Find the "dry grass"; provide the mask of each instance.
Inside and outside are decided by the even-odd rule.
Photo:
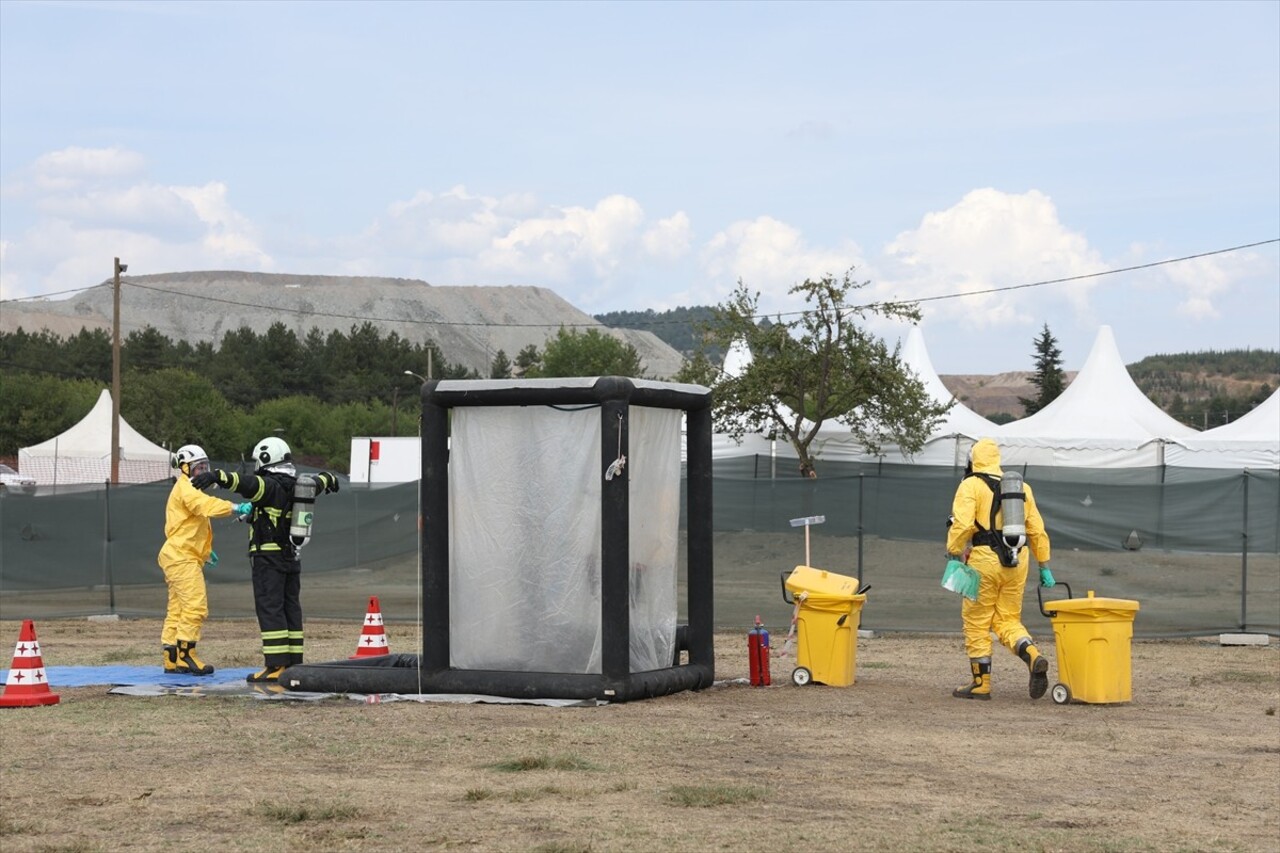
[[[774,663],[775,686],[759,690],[737,683],[625,705],[561,708],[519,705],[362,704],[343,697],[314,702],[258,701],[247,698],[111,697],[104,686],[60,690],[59,706],[0,710],[0,850],[21,851],[394,850],[552,851],[741,850],[1274,851],[1280,834],[1280,719],[1280,648],[1223,648],[1203,640],[1133,644],[1133,701],[1127,705],[1060,705],[1027,699],[1025,670],[1006,652],[995,658],[996,697],[987,703],[953,701],[949,690],[967,677],[963,650],[958,637],[892,636],[858,641],[858,683],[846,689],[786,684],[789,665]],[[36,624],[46,665],[158,663],[158,620],[114,622],[52,621]],[[220,666],[255,666],[255,625],[215,620],[200,644],[206,660]],[[308,624],[310,659],[343,659],[356,648],[358,623]],[[718,678],[730,681],[746,676],[745,636],[717,636]],[[388,627],[393,649],[411,649],[408,627]],[[0,640],[16,640],[18,623],[0,621]]]

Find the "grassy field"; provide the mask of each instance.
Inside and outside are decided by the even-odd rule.
[[[790,685],[791,660],[775,660],[771,688],[748,687],[745,635],[717,634],[717,685],[708,690],[619,705],[587,707],[399,702],[370,704],[345,697],[300,701],[208,696],[109,696],[107,687],[58,688],[58,706],[0,711],[0,850],[19,851],[398,850],[551,851],[720,850],[1275,851],[1280,832],[1280,647],[1221,647],[1207,640],[1137,641],[1132,645],[1133,701],[1123,705],[1060,704],[1027,698],[1025,668],[1010,654],[997,650],[993,701],[965,703],[948,695],[968,674],[959,636],[888,635],[858,640],[857,683],[845,688]],[[45,665],[158,664],[159,620],[37,622]],[[221,667],[256,666],[256,626],[246,621],[214,620],[200,645],[207,661]],[[338,660],[355,652],[359,623],[309,621],[309,660]],[[387,634],[395,652],[416,647],[413,626],[389,625]],[[19,622],[4,621],[0,637],[17,640]]]

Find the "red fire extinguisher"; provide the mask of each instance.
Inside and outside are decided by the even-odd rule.
[[[758,614],[755,618],[755,626],[748,633],[748,642],[750,685],[755,686],[767,686],[771,684],[769,659],[769,633],[762,624]]]

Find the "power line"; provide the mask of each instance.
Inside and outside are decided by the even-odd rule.
[[[304,314],[309,316],[377,323],[397,323],[415,325],[453,327],[510,328],[596,328],[600,322],[588,323],[507,323],[424,320],[401,317],[381,317],[317,311],[311,309],[274,306],[190,293],[123,280],[123,285],[177,297],[211,302],[264,311]],[[1280,237],[1137,265],[1072,276],[973,291],[897,300],[881,300],[860,305],[839,306],[837,310],[866,310],[884,305],[918,304],[1048,286],[1154,268],[1276,243],[1280,243]],[[807,315],[811,310],[802,309],[789,312],[765,312],[754,316],[750,319]],[[42,296],[0,300],[0,304],[82,291],[91,288],[82,288]],[[680,324],[688,321],[656,320],[644,327]]]

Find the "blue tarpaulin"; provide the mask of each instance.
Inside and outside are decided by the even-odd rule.
[[[257,670],[251,668],[217,669],[212,675],[204,676],[164,673],[159,666],[51,666],[44,669],[48,684],[52,687],[78,687],[100,685],[155,685],[165,687],[183,687],[206,686],[236,682],[244,683],[247,676]],[[0,671],[0,684],[7,680],[8,670]]]

